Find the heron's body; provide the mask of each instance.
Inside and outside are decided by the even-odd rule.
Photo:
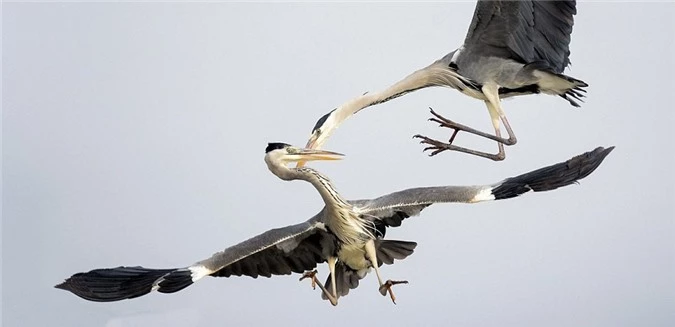
[[[364,246],[365,242],[359,244],[343,244],[337,254],[339,260],[350,269],[356,272],[362,278],[372,266],[367,258],[365,248]]]
[[[360,271],[365,275],[362,271],[366,270],[372,267],[367,257],[365,246],[367,242],[377,239],[377,231],[373,222],[363,218],[360,214],[356,212],[356,207],[340,196],[332,185],[329,179],[314,169],[304,167],[297,170],[318,182],[313,184],[323,194],[329,195],[323,197],[325,204],[324,210],[320,220],[326,227],[326,231],[336,238],[335,250],[331,253],[329,257],[335,257],[350,269],[356,271]]]
[[[337,305],[338,293],[337,288],[343,285],[337,285],[335,278],[336,263],[339,261],[344,267],[356,272],[360,277],[365,275],[369,268],[374,268],[381,288],[383,284],[378,268],[376,240],[380,240],[384,235],[384,231],[379,231],[376,223],[365,218],[354,205],[345,200],[337,191],[329,179],[316,170],[307,167],[297,168],[288,168],[283,158],[301,151],[287,144],[281,143],[272,143],[268,146],[265,160],[269,170],[278,177],[284,180],[305,180],[315,187],[323,199],[325,206],[320,221],[325,226],[328,233],[335,237],[335,249],[325,258],[329,265],[330,275],[327,284],[333,288],[331,292],[325,290],[323,285],[315,280],[314,282],[319,284],[327,297],[333,305]],[[391,294],[392,300],[395,300],[392,292],[388,290]]]
[[[296,148],[276,142],[268,147],[266,161],[271,171],[283,180],[303,179],[309,182],[317,189],[326,205],[318,214],[304,222],[268,231],[216,253],[210,257],[183,268],[157,269],[138,267],[122,267],[101,269],[75,274],[56,287],[69,291],[87,300],[107,302],[138,297],[153,291],[168,293],[176,292],[207,276],[217,277],[244,276],[254,277],[302,273],[314,269],[320,263],[328,263],[330,272],[325,287],[319,283],[323,297],[337,305],[337,299],[358,286],[360,279],[366,276],[370,268],[374,268],[382,285],[378,270],[379,266],[403,259],[412,254],[417,243],[384,239],[387,228],[400,226],[405,219],[418,215],[425,208],[435,203],[447,203],[451,202],[472,203],[512,198],[530,191],[546,191],[572,184],[593,172],[613,148],[599,148],[563,162],[488,185],[466,186],[445,186],[412,188],[365,200],[346,200],[339,195],[327,178],[311,168],[286,168],[289,161],[328,159],[336,153]]]
[[[433,120],[456,131],[450,142],[445,143],[417,135],[425,143],[431,145],[424,150],[435,150],[432,155],[445,150],[453,150],[477,155],[495,160],[502,160],[505,156],[503,145],[513,145],[517,141],[502,109],[500,99],[509,97],[541,93],[560,96],[574,106],[579,106],[578,102],[584,95],[587,84],[582,81],[562,74],[569,63],[569,46],[576,7],[576,1],[485,1],[479,0],[463,45],[430,65],[414,72],[395,84],[381,91],[364,94],[346,102],[319,119],[313,130],[307,147],[319,148],[342,122],[359,111],[423,88],[438,86],[453,88],[468,96],[485,102],[495,131],[494,135],[484,133],[448,120],[438,115]],[[499,151],[496,155],[452,145],[454,135],[459,131],[464,131],[494,140],[498,143]],[[509,137],[502,139],[500,126],[503,122]]]
[[[319,172],[311,168],[307,167],[292,169],[278,163],[278,159],[272,156],[266,156],[265,160],[271,172],[277,176],[284,180],[290,180],[299,179],[307,181],[315,187],[323,199],[325,206],[320,220],[325,226],[327,230],[334,235],[339,242],[339,246],[336,250],[335,255],[343,253],[345,261],[348,257],[353,257],[360,247],[364,254],[363,246],[368,240],[375,239],[376,230],[373,224],[355,211],[355,207],[339,194],[329,179]]]
[[[460,91],[467,95],[480,100],[490,101],[482,90],[485,85],[492,85],[497,88],[500,99],[515,96],[541,93],[564,96],[569,92],[580,86],[586,86],[583,82],[545,68],[547,66],[541,62],[520,63],[514,60],[491,56],[487,56],[466,54],[464,49],[460,48],[434,64],[445,66],[451,69],[456,69],[457,73],[469,81]],[[573,106],[579,106],[575,101],[568,99]],[[455,57],[455,62],[451,59]]]

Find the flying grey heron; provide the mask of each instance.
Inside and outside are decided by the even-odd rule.
[[[87,300],[104,302],[135,298],[153,291],[168,293],[176,292],[207,276],[224,277],[247,275],[251,277],[305,273],[301,279],[308,277],[322,289],[322,297],[336,306],[339,298],[358,286],[360,280],[373,268],[377,274],[380,292],[384,295],[388,292],[394,302],[391,286],[401,282],[382,281],[378,267],[384,263],[391,264],[412,254],[417,243],[384,239],[387,227],[399,227],[404,219],[418,215],[425,208],[435,203],[457,202],[472,203],[512,198],[530,191],[546,191],[572,184],[593,172],[613,149],[599,147],[569,160],[492,184],[479,186],[446,186],[411,188],[372,199],[349,201],[341,197],[327,177],[312,168],[288,168],[289,164],[302,160],[331,160],[340,158],[339,154],[332,152],[297,148],[284,143],[270,143],[266,150],[265,160],[271,172],[283,180],[306,180],[317,189],[326,205],[316,216],[302,223],[270,230],[215,254],[209,258],[183,268],[165,269],[152,269],[141,267],[122,267],[92,270],[88,272],[75,274],[55,287],[69,291]],[[318,281],[312,270],[324,262],[328,263],[330,273],[324,286]]]
[[[467,95],[485,102],[495,131],[493,135],[451,121],[431,110],[434,117],[429,120],[454,130],[447,144],[418,134],[413,137],[421,139],[421,143],[429,145],[424,150],[432,150],[431,156],[446,150],[458,151],[500,161],[505,158],[504,145],[516,145],[517,139],[502,108],[500,99],[514,96],[543,93],[560,96],[576,108],[584,95],[586,82],[561,74],[569,63],[569,46],[576,8],[575,1],[479,1],[463,45],[430,65],[414,72],[400,81],[379,92],[369,92],[348,101],[321,117],[314,126],[307,147],[320,148],[343,121],[365,108],[388,101],[413,91],[433,86],[443,86],[453,88]],[[493,154],[457,146],[452,143],[460,130],[496,141],[498,145],[498,153]],[[500,120],[508,134],[508,138],[501,137]]]

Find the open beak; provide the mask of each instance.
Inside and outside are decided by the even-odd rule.
[[[339,160],[343,159],[344,155],[336,152],[327,151],[323,150],[318,150],[307,148],[302,149],[297,153],[292,155],[290,159],[292,161],[296,161],[298,162],[296,167],[303,167],[307,161],[320,161]]]
[[[308,142],[307,143],[305,148],[308,149],[313,149],[318,138],[318,134],[312,134]]]
[[[306,145],[305,150],[310,150],[314,148],[318,139],[318,134],[313,134],[310,138]],[[297,162],[296,168],[298,168],[302,167],[306,164],[306,160],[302,160]],[[332,159],[335,160],[340,160],[338,159]]]

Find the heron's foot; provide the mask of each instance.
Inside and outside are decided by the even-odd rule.
[[[312,288],[315,289],[318,285],[326,299],[330,301],[331,305],[337,306],[338,302],[337,300],[337,296],[332,295],[316,277],[318,271],[316,270],[306,272],[300,277],[299,282],[307,278],[310,278],[312,284]]]
[[[500,151],[496,154],[492,154],[457,146],[447,143],[441,142],[437,140],[424,136],[418,134],[413,136],[413,138],[421,139],[420,144],[425,144],[429,145],[422,150],[425,151],[432,151],[428,156],[434,156],[446,150],[453,151],[461,152],[493,160],[494,161],[501,161],[505,159],[505,154],[500,146]]]
[[[430,118],[429,117],[429,121],[437,122],[441,128],[442,127],[453,129],[453,133],[449,139],[448,144],[452,144],[455,138],[460,131],[465,131],[472,130],[470,127],[457,123],[446,118],[437,113],[430,107],[430,113],[436,117]]]
[[[422,150],[425,151],[432,151],[428,156],[434,156],[442,152],[447,150],[451,150],[456,147],[450,144],[446,143],[418,134],[413,136],[413,138],[421,139],[420,144],[424,144],[429,145]]]
[[[437,113],[430,107],[430,113],[435,117],[429,118],[429,121],[435,122],[439,124],[439,127],[443,127],[453,129],[453,133],[449,140],[448,144],[452,144],[457,134],[462,131],[492,140],[499,143],[506,145],[513,145],[517,143],[515,136],[511,136],[508,138],[504,138],[499,135],[494,135],[480,131],[465,125],[457,123],[444,117]]]
[[[387,280],[386,282],[379,287],[379,292],[384,296],[386,296],[388,292],[393,303],[396,304],[395,299],[396,301],[396,298],[392,290],[393,285],[402,284],[408,284],[408,281],[397,281]]]
[[[305,272],[299,280],[300,281],[301,281],[307,278],[310,278],[312,288],[315,289],[318,281],[316,277],[317,273],[318,273],[316,269],[312,271]]]

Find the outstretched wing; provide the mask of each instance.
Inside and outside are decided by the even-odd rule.
[[[358,211],[367,216],[381,221],[387,226],[395,227],[400,225],[403,219],[419,214],[421,210],[435,203],[457,202],[464,203],[472,203],[512,198],[531,191],[538,192],[547,191],[572,184],[592,173],[615,147],[606,148],[599,147],[594,150],[574,157],[567,161],[539,169],[514,177],[508,178],[498,183],[480,186],[446,186],[413,188],[389,194],[370,200],[364,200],[352,201]]]
[[[576,10],[576,1],[485,1],[479,0],[476,7],[464,44],[466,51],[476,54],[497,56],[511,58],[525,64],[533,62],[546,62],[554,72],[561,73],[569,63],[569,48]]]
[[[331,234],[327,233],[319,218],[322,213],[303,223],[270,230],[215,254],[211,257],[184,268],[156,269],[140,267],[119,267],[92,270],[88,272],[75,274],[55,287],[69,291],[87,300],[105,302],[135,298],[156,290],[163,293],[171,293],[179,291],[205,276],[228,277],[234,275],[239,276],[244,275],[253,277],[289,274],[293,272],[299,273],[313,269],[320,263],[325,261],[328,253],[335,250],[335,237]]]
[[[190,269],[194,271],[193,280],[200,278],[199,274],[221,277],[239,276],[243,275],[255,278],[259,276],[270,277],[274,275],[282,275],[302,272],[313,269],[320,263],[325,262],[327,257],[335,248],[335,237],[331,234],[327,233],[323,224],[317,220],[311,220],[303,223],[271,230],[219,252],[215,253],[212,257],[193,264]]]

